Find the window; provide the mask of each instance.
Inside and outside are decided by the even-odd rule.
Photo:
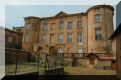
[[[30,24],[26,24],[26,29],[29,30],[31,26]]]
[[[58,53],[64,53],[64,49],[62,48],[58,48]]]
[[[67,30],[68,29],[72,29],[73,27],[73,23],[72,22],[68,22]]]
[[[54,43],[54,34],[50,34],[50,43]]]
[[[55,26],[55,23],[52,23],[50,29],[50,30],[54,30]]]
[[[25,42],[29,42],[30,40],[30,34],[28,33],[26,33],[25,38]]]
[[[64,22],[60,22],[59,25],[59,30],[64,30]]]
[[[46,43],[47,43],[47,38],[48,38],[46,34],[44,34],[42,39],[44,40],[41,42]]]
[[[47,22],[44,22],[43,25],[43,31],[48,31],[48,27]]]
[[[61,44],[64,42],[64,37],[63,33],[59,33],[58,38],[58,43]]]
[[[8,42],[12,42],[12,36],[11,36],[9,37],[8,38]]]
[[[96,28],[96,40],[102,40],[102,32],[101,28]]]
[[[96,22],[101,22],[101,15],[100,14],[96,14],[95,16],[96,20]]]
[[[78,42],[81,46],[82,44],[82,32],[79,32],[78,35]]]
[[[78,21],[77,24],[77,28],[80,29],[82,28],[82,21]]]
[[[72,33],[68,33],[68,43],[72,43],[73,37],[72,38]]]

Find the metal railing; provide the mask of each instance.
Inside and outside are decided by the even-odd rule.
[[[81,59],[87,58],[85,57],[91,53],[57,53],[55,54],[64,58],[83,58]],[[100,58],[102,58],[113,57],[113,54],[111,53],[93,53],[96,55]]]

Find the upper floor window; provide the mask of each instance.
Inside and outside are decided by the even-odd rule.
[[[26,24],[26,28],[28,31],[31,27],[31,24]]]
[[[95,35],[96,39],[97,40],[102,40],[102,29],[100,28],[96,28],[96,37]]]
[[[43,43],[47,43],[48,38],[46,34],[44,34],[42,38],[43,40],[42,41]]]
[[[79,32],[78,35],[78,43],[81,44],[82,44],[82,32]]]
[[[43,23],[43,31],[48,31],[48,27],[47,23]]]
[[[50,34],[50,43],[54,43],[54,34]]]
[[[39,26],[39,24],[33,23],[32,24],[31,28],[33,31],[37,31],[37,30]]]
[[[31,34],[27,33],[25,35],[25,42],[30,42],[30,35]]]
[[[72,33],[68,33],[68,43],[72,43],[73,38],[72,34],[73,35]]]
[[[50,30],[54,30],[55,26],[55,23],[52,23],[50,29]]]
[[[58,43],[60,44],[64,43],[64,37],[63,33],[59,33],[58,38]]]
[[[67,29],[72,29],[73,27],[73,22],[68,22]]]
[[[60,22],[59,25],[59,30],[64,30],[64,22]]]
[[[101,15],[100,14],[96,14],[95,17],[96,22],[101,22]]]
[[[82,28],[82,21],[78,21],[77,24],[77,28],[80,29]]]

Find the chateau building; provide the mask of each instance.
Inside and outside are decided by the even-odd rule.
[[[24,18],[25,22],[25,24],[23,28],[23,37],[22,48],[25,49],[29,50],[34,51],[36,52],[38,47],[43,47],[43,52],[50,53],[57,53],[55,52],[62,53],[90,53],[93,48],[93,53],[110,53],[111,45],[111,41],[107,39],[111,36],[111,35],[113,32],[113,15],[114,9],[112,6],[108,5],[96,5],[98,6],[94,6],[88,9],[86,12],[82,13],[69,14],[62,11],[55,15],[55,16],[39,18],[40,17],[29,16]]]

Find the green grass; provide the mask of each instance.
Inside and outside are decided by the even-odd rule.
[[[106,70],[93,68],[91,69],[88,68],[83,66],[77,67],[65,66],[67,67],[64,67],[65,76],[66,75],[116,75],[116,71],[114,70]],[[17,74],[23,74],[33,72],[37,72],[38,64],[34,63],[23,63],[25,64],[20,64],[18,65]],[[15,67],[16,69],[15,64],[9,64],[7,65],[6,66],[6,75],[15,75]],[[40,71],[41,71],[45,68],[43,66],[45,65],[41,65],[40,67]]]
[[[17,66],[17,74],[23,74],[33,72],[37,72],[37,67],[38,69],[37,65],[33,65],[33,66],[29,64],[21,64]],[[15,64],[9,64],[8,66],[7,64],[5,69],[7,69],[5,71],[6,75],[15,75],[15,71],[16,67]],[[41,70],[44,68],[40,67],[40,71]]]
[[[65,74],[68,75],[116,75],[116,71],[114,70],[109,70],[97,69],[93,68],[91,69],[84,67],[64,67]]]

